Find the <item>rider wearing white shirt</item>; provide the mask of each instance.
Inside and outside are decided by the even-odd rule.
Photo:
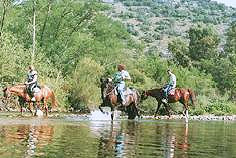
[[[131,78],[128,72],[128,71],[125,70],[125,65],[121,64],[120,64],[116,67],[118,68],[118,72],[115,73],[113,77],[113,81],[114,83],[117,87],[118,93],[120,94],[122,101],[122,105],[125,105],[126,104],[125,93],[124,95],[125,91],[125,80],[131,80]]]
[[[164,99],[163,97],[162,102],[167,103],[168,101],[168,93],[170,90],[175,88],[176,86],[176,76],[172,73],[170,69],[168,69],[167,72],[169,76],[169,83],[165,86],[163,90],[164,92]]]

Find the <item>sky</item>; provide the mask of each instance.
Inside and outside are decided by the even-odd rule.
[[[236,8],[236,0],[214,0],[212,1],[216,1],[222,3],[223,3],[228,6],[232,6],[232,7]]]

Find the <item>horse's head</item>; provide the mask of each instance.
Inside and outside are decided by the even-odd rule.
[[[112,79],[110,78],[105,79],[101,78],[100,80],[101,84],[101,89],[102,99],[104,99],[112,88],[113,88]]]
[[[146,100],[148,97],[148,92],[147,91],[143,91],[141,94],[141,100]]]
[[[11,95],[11,93],[8,87],[7,87],[3,89],[3,95],[5,98],[9,98]]]

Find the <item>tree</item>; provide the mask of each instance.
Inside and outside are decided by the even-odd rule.
[[[172,58],[175,63],[184,67],[189,67],[190,65],[190,60],[188,56],[188,52],[189,52],[188,48],[188,44],[186,42],[179,38],[172,40],[168,45],[168,50],[172,53],[173,57],[174,58]]]
[[[232,23],[229,28],[226,34],[227,38],[225,47],[225,51],[227,54],[227,55],[231,57],[231,60],[232,61],[233,61],[235,65],[236,63],[235,61],[232,57],[235,56],[236,56],[236,21]]]
[[[189,45],[189,56],[191,59],[191,60],[199,62],[200,60],[205,59],[210,59],[210,58],[218,56],[218,50],[217,50],[220,40],[218,35],[216,31],[213,27],[214,26],[208,25],[199,24],[190,28],[189,33],[190,42]]]
[[[2,15],[0,26],[0,37],[1,37],[3,30],[4,25],[6,16],[7,15],[7,11],[9,7],[11,4],[11,0],[2,0],[0,3],[1,4],[2,2],[2,8],[3,6],[2,10],[3,8]]]

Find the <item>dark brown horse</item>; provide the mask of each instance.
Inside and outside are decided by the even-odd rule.
[[[179,102],[182,104],[183,104],[184,108],[183,115],[185,115],[187,119],[188,117],[188,103],[190,99],[193,105],[196,99],[194,92],[190,89],[176,88],[173,94],[168,95],[168,103],[172,103]],[[158,112],[161,105],[163,103],[168,114],[170,116],[169,110],[168,109],[168,105],[162,102],[163,94],[163,90],[161,87],[160,89],[156,88],[156,89],[147,90],[142,92],[141,98],[142,100],[147,99],[148,96],[154,97],[157,100],[158,104],[154,117],[156,117],[157,113]]]
[[[29,103],[29,108],[31,113],[33,114],[32,110],[33,108],[33,101],[32,103],[31,98],[29,95],[27,91],[26,85],[22,84],[21,84],[10,87],[6,87],[3,91],[4,93],[4,97],[7,99],[12,95],[18,96],[21,108],[21,113],[23,112],[22,109],[22,104],[26,102]],[[36,102],[37,108],[41,109],[40,108],[40,102],[43,101],[43,103],[46,113],[46,117],[48,114],[48,106],[47,104],[49,97],[52,101],[52,108],[56,108],[57,106],[57,104],[54,93],[51,89],[46,86],[42,86],[40,90],[40,92],[34,94]]]
[[[116,93],[116,87],[113,83],[108,80],[110,79],[101,79],[101,91],[102,103],[99,107],[100,111],[104,113],[101,107],[110,107],[111,109],[111,119],[113,120],[114,115],[114,111],[116,107],[121,104],[121,100],[119,96]],[[138,91],[134,89],[130,90],[132,91],[126,98],[126,105],[124,106],[119,106],[121,109],[128,113],[128,119],[133,119],[137,116],[139,117],[138,109],[138,105],[140,102],[140,96]]]

